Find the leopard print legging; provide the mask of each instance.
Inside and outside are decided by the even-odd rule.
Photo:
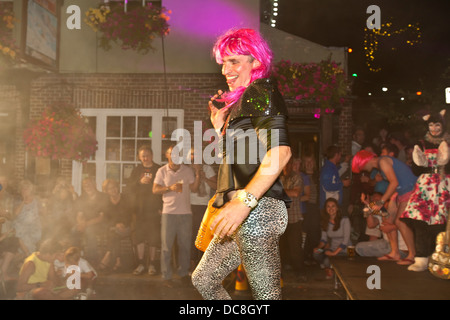
[[[192,275],[192,282],[205,300],[226,300],[232,298],[221,284],[223,280],[242,263],[244,267],[255,300],[281,300],[281,270],[279,248],[279,238],[284,232],[288,222],[286,205],[283,201],[267,197],[263,197],[241,226],[232,240],[222,241],[215,236]]]

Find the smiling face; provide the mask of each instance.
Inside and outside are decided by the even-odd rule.
[[[304,166],[306,173],[313,173],[315,170],[315,162],[314,158],[310,157],[305,157],[304,160]]]
[[[119,193],[119,188],[117,184],[113,183],[110,183],[106,186],[105,191],[110,197],[114,197],[118,195]]]
[[[247,55],[231,55],[223,58],[222,73],[226,78],[227,83],[231,92],[241,86],[246,87],[250,84],[251,78],[251,74],[252,70],[260,65],[259,61]]]
[[[338,208],[335,202],[331,201],[327,201],[326,205],[325,206],[327,214],[331,217],[332,217],[336,216]]]
[[[144,167],[150,167],[152,164],[153,160],[153,156],[152,152],[149,151],[144,149],[145,150],[141,150],[138,155],[139,159]]]
[[[90,179],[84,179],[82,183],[82,188],[83,190],[86,194],[91,195],[96,194],[97,191],[96,186],[94,181]]]
[[[429,131],[431,135],[437,137],[441,135],[443,131],[443,128],[441,123],[439,122],[430,122],[428,125]]]

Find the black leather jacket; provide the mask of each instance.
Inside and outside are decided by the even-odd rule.
[[[226,134],[220,137],[219,145],[222,149],[222,162],[219,167],[217,189],[217,196],[213,207],[221,207],[228,201],[227,194],[231,191],[245,188],[256,173],[267,150],[277,146],[289,146],[287,127],[286,123],[288,114],[284,100],[277,88],[276,83],[273,79],[256,79],[246,89],[238,102],[232,108],[226,129]],[[281,182],[278,178],[263,196],[283,200],[288,205],[291,201],[284,190]]]

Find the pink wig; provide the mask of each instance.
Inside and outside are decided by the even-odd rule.
[[[261,66],[252,70],[251,79],[250,83],[257,79],[269,77],[271,72],[272,64],[273,54],[268,44],[257,31],[250,29],[231,29],[223,35],[219,37],[214,46],[213,53],[218,64],[222,64],[224,57],[232,55],[247,55],[257,60],[261,63]],[[230,105],[237,101],[240,97],[245,89],[246,88],[242,87],[225,95],[225,101]]]
[[[365,150],[360,150],[362,151],[357,152],[352,161],[352,171],[355,173],[360,173],[360,172],[367,163],[370,160],[376,156],[377,155],[373,153]]]

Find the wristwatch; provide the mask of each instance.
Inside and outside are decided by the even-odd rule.
[[[233,197],[233,199],[235,198],[239,200],[245,204],[248,207],[252,209],[254,209],[258,204],[258,199],[252,194],[248,192],[244,189],[240,189],[242,190],[238,190]]]

